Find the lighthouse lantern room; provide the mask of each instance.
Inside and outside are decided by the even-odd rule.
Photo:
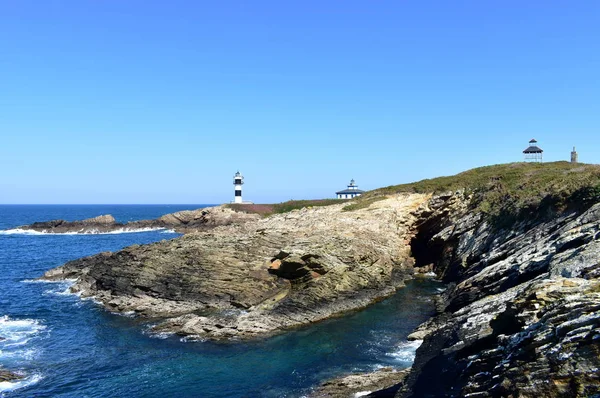
[[[238,170],[234,176],[234,181],[233,181],[235,193],[234,199],[234,203],[243,203],[242,198],[242,187],[244,178]]]

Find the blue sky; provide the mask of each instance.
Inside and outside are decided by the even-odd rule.
[[[232,175],[239,169],[246,177],[244,199],[260,202],[276,202],[291,199],[331,197],[354,177],[362,190],[459,172],[473,167],[521,160],[521,153],[530,138],[537,138],[547,160],[567,160],[572,146],[577,145],[581,162],[600,162],[600,2],[596,1],[184,1],[53,1],[8,0],[0,2],[0,203],[221,203],[233,199]]]

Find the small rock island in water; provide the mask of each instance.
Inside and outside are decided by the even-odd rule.
[[[22,228],[50,232],[64,232],[126,228],[172,228],[186,233],[182,237],[152,244],[131,246],[115,253],[103,253],[73,261],[45,273],[44,280],[76,279],[72,289],[87,297],[94,297],[112,312],[133,312],[143,317],[163,319],[154,330],[174,333],[194,339],[251,339],[270,335],[359,309],[394,293],[416,272],[431,271],[449,286],[437,299],[438,314],[415,330],[410,339],[423,340],[410,371],[384,370],[372,375],[351,375],[326,383],[314,392],[315,396],[352,396],[361,389],[374,392],[369,396],[422,397],[499,397],[590,397],[600,393],[600,166],[558,162],[542,164],[519,163],[478,168],[461,174],[370,191],[352,201],[305,208],[266,216],[255,213],[251,207],[225,205],[164,216],[156,220],[119,224],[108,216],[77,222],[36,223]]]

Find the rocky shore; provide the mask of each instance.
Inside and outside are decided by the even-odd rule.
[[[124,223],[118,223],[112,215],[103,215],[83,220],[75,221],[56,220],[39,222],[15,228],[24,231],[34,231],[42,233],[79,233],[84,234],[101,233],[124,232],[159,229],[171,229],[181,233],[186,233],[210,229],[220,225],[240,224],[247,221],[253,221],[259,219],[259,215],[234,210],[224,205],[193,210],[187,210],[165,215],[153,220],[141,220]]]
[[[104,253],[70,262],[45,274],[44,279],[77,279],[72,289],[85,297],[93,296],[112,312],[132,312],[145,317],[159,319],[154,331],[174,333],[198,339],[242,339],[268,335],[290,328],[318,321],[363,307],[395,292],[412,273],[411,241],[417,210],[428,200],[429,195],[413,194],[400,194],[378,201],[362,209],[345,211],[344,204],[302,209],[245,222],[214,227],[208,231],[189,233],[177,239],[141,246],[133,246],[115,253]]]

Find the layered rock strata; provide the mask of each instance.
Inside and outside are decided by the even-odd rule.
[[[503,229],[490,225],[482,215],[467,210],[468,198],[459,193],[434,198],[420,211],[424,216],[413,246],[418,265],[433,262],[432,268],[451,285],[439,300],[440,314],[419,327],[411,337],[424,340],[417,353],[411,372],[397,397],[588,397],[600,394],[600,266],[600,203],[586,210],[569,211],[550,219],[528,219]]]
[[[232,210],[224,205],[193,210],[187,210],[165,215],[153,220],[142,220],[125,223],[118,223],[112,215],[103,215],[83,220],[75,221],[56,220],[41,222],[36,222],[32,224],[18,227],[18,229],[26,231],[34,231],[44,233],[79,233],[83,234],[96,233],[122,232],[157,229],[172,229],[181,233],[185,233],[208,229],[223,225],[238,224],[259,219],[260,215]]]
[[[131,312],[151,318],[160,318],[156,331],[172,332],[200,339],[248,338],[271,334],[284,329],[317,321],[365,306],[374,301],[391,294],[411,275],[413,262],[409,252],[417,210],[430,196],[417,194],[402,194],[379,201],[366,208],[354,211],[343,211],[344,204],[298,210],[257,220],[216,227],[209,231],[190,233],[177,239],[141,246],[133,246],[115,253],[104,253],[74,261],[46,273],[45,279],[77,279],[72,289],[86,296],[93,296],[111,311]]]

